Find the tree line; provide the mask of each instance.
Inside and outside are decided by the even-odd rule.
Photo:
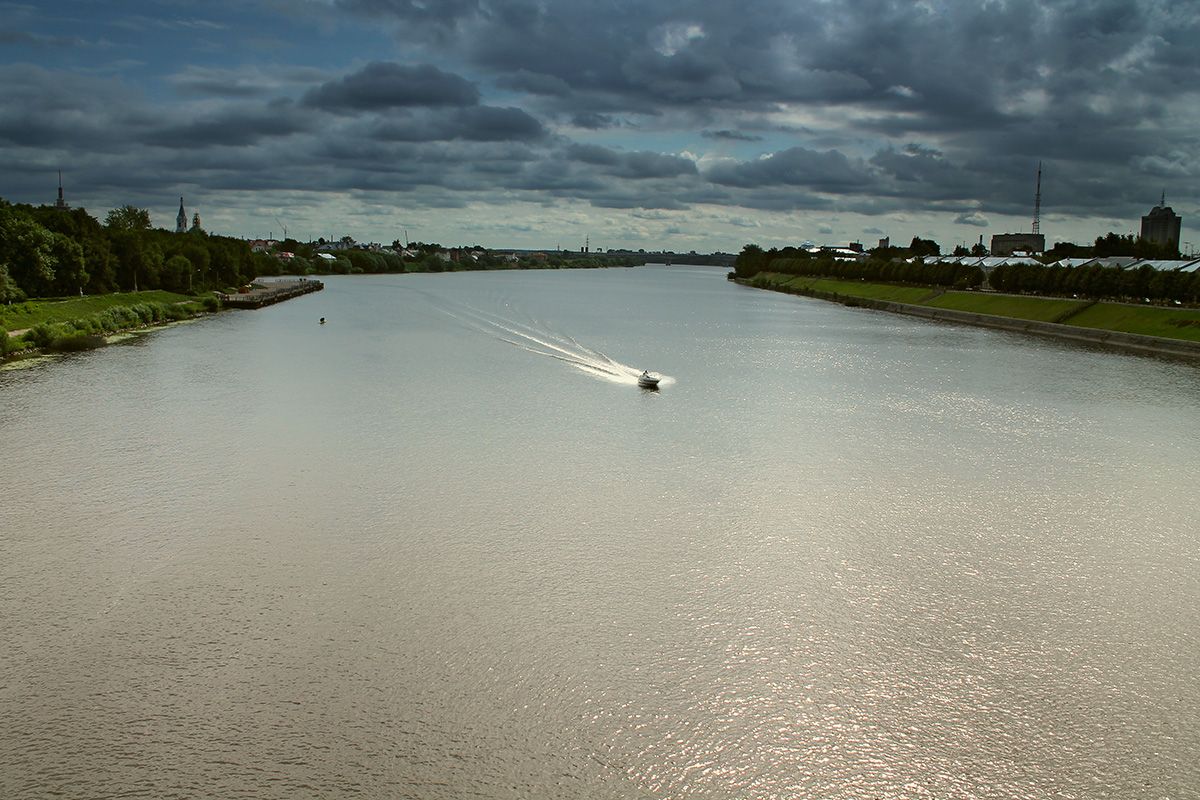
[[[756,245],[747,244],[737,258],[734,273],[738,278],[749,278],[763,271],[800,276],[879,281],[894,283],[910,283],[966,289],[978,287],[984,280],[983,271],[978,267],[932,260],[896,260],[873,253],[868,258],[860,260],[841,260],[826,250],[813,253],[794,247],[766,250]]]
[[[804,276],[917,284],[962,289],[976,288],[985,284],[984,272],[977,267],[938,262],[939,247],[934,241],[915,238],[909,248],[896,247],[876,248],[862,261],[839,260],[829,251],[812,252],[794,247],[766,250],[748,243],[735,261],[735,277],[748,279],[763,271]],[[1131,270],[1100,265],[1067,267],[1051,263],[1013,263],[995,267],[986,278],[986,284],[996,291],[1061,296],[1079,296],[1097,299],[1129,299],[1200,304],[1200,273],[1156,269],[1146,264]],[[1159,244],[1136,237],[1110,233],[1097,239],[1090,248],[1062,242],[1041,257],[1050,262],[1069,256],[1082,257],[1132,256],[1145,259],[1170,259],[1180,257],[1175,243]]]
[[[1026,293],[1056,296],[1081,296],[1097,299],[1110,298],[1115,299],[1128,298],[1161,302],[1175,302],[1193,304],[1200,302],[1200,273],[1158,269],[1145,265],[1132,269],[1099,265],[1069,267],[1052,265],[1007,264],[996,267],[989,276],[989,285],[998,291],[1013,293]]]
[[[536,256],[527,253],[514,260],[505,255],[478,247],[457,248],[458,260],[448,260],[444,256],[449,250],[438,243],[417,242],[403,245],[397,240],[390,250],[373,251],[349,248],[326,253],[318,249],[323,240],[314,245],[287,238],[272,248],[276,256],[281,253],[292,254],[285,260],[275,256],[262,267],[261,275],[299,274],[315,275],[338,274],[379,274],[413,272],[441,272],[496,269],[593,268],[641,265],[645,259],[628,255],[587,254],[568,251],[552,251]],[[405,249],[414,254],[403,258],[397,251]]]
[[[234,238],[211,235],[196,227],[183,234],[152,228],[148,212],[127,205],[109,212],[103,225],[83,209],[60,210],[56,207],[9,203],[0,198],[0,302],[13,302],[28,298],[51,297],[158,289],[186,293],[238,286],[258,274],[273,259],[253,252],[247,242]]]
[[[102,223],[83,209],[62,210],[56,207],[9,203],[0,198],[0,302],[9,303],[29,298],[60,297],[155,289],[191,294],[240,286],[258,276],[289,274],[367,274],[522,268],[584,268],[642,264],[643,257],[554,251],[538,255],[526,254],[515,260],[479,247],[461,249],[458,262],[444,259],[446,249],[436,243],[416,243],[407,247],[417,255],[406,258],[393,250],[374,251],[347,248],[324,254],[312,245],[288,239],[275,245],[270,253],[253,252],[248,241],[210,234],[195,226],[183,233],[154,228],[147,210],[128,205],[111,210]]]

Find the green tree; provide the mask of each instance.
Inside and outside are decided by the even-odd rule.
[[[146,231],[151,229],[152,225],[148,210],[130,205],[125,205],[110,210],[105,219],[105,226],[113,230],[126,231]]]
[[[102,294],[116,289],[116,259],[112,252],[110,232],[82,208],[78,208],[65,212],[52,206],[42,206],[32,210],[38,222],[51,231],[66,236],[81,245],[87,280],[83,290],[91,294]]]
[[[117,280],[122,290],[127,291],[143,290],[158,287],[159,271],[164,259],[161,247],[145,233],[129,230],[114,232],[113,245],[119,264]]]
[[[28,296],[46,296],[51,293],[55,275],[54,234],[33,220],[24,210],[5,205],[0,207],[0,265],[6,265],[11,280]]]
[[[188,292],[192,286],[193,266],[191,261],[185,256],[181,254],[177,254],[166,260],[161,271],[161,278],[162,288],[179,293]]]
[[[18,302],[24,299],[24,294],[10,277],[6,263],[0,263],[0,303],[9,304],[13,302]]]
[[[940,245],[935,241],[922,239],[914,235],[909,247],[910,254],[917,257],[936,256],[940,255]]]
[[[51,290],[54,295],[82,294],[83,288],[88,283],[88,274],[85,268],[83,249],[79,243],[62,234],[52,232],[51,254],[54,265],[54,279]]]
[[[740,278],[750,278],[762,271],[766,265],[766,254],[760,246],[753,244],[746,244],[735,260],[735,274]]]

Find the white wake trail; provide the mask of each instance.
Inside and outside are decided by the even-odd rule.
[[[472,308],[464,308],[456,312],[444,308],[443,311],[475,330],[530,352],[562,361],[592,376],[618,383],[635,385],[642,370],[622,363],[601,352],[583,345],[572,337],[554,333],[535,323],[525,324]]]

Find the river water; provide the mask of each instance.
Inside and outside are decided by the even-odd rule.
[[[1200,798],[1200,366],[991,331],[948,326],[734,286],[718,268],[648,267],[636,269],[336,277],[324,291],[256,312],[232,312],[138,336],[111,347],[0,373],[0,798],[1152,798]],[[659,392],[638,389],[634,375],[647,368],[665,376]]]

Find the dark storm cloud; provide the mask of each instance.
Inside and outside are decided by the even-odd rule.
[[[750,4],[679,4],[634,0],[616,8],[606,0],[533,4],[522,0],[429,4],[429,10],[410,2],[377,2],[370,0],[342,0],[340,6],[361,15],[401,20],[398,35],[418,47],[432,36],[452,31],[454,35],[438,42],[512,87],[568,99],[584,92],[624,98],[625,109],[643,109],[652,103],[683,104],[757,104],[782,101],[819,102],[864,96],[873,89],[871,80],[848,69],[813,62],[816,47],[826,43],[825,30],[838,23],[841,13],[835,5],[767,0]]]
[[[535,141],[547,135],[541,123],[520,109],[477,106],[469,108],[440,110],[409,114],[383,120],[374,125],[367,135],[381,140],[422,142],[462,140],[473,141]]]
[[[324,39],[296,40],[302,63],[266,62],[232,49],[215,54],[192,33],[225,30],[239,45],[266,29],[230,13],[216,20],[127,18],[120,24],[140,32],[127,44],[180,32],[174,41],[197,45],[161,69],[152,50],[122,49],[123,64],[98,60],[74,71],[0,62],[0,160],[10,164],[76,161],[97,186],[204,181],[230,189],[335,192],[363,189],[407,193],[434,186],[442,203],[454,197],[568,198],[607,208],[680,208],[704,203],[774,211],[932,212],[960,225],[982,226],[997,215],[1030,215],[1039,160],[1044,162],[1043,207],[1061,214],[1131,216],[1161,192],[1194,203],[1200,148],[1196,100],[1200,94],[1200,17],[1192,3],[1139,0],[938,0],[916,4],[887,0],[760,0],[746,4],[708,0],[334,0],[333,4],[272,0],[264,14],[309,7]],[[0,29],[0,40],[32,62],[50,45],[74,41],[35,21],[50,16],[30,6]],[[382,30],[398,39],[368,46],[363,39]],[[125,82],[94,77],[119,69]],[[90,47],[60,51],[76,59]]]
[[[228,106],[213,114],[207,114],[183,123],[166,126],[149,134],[145,139],[148,144],[171,148],[199,148],[215,146],[240,147],[255,144],[267,139],[277,140],[305,130],[312,125],[311,119],[297,110],[291,101],[280,101],[263,106]]]
[[[814,190],[839,193],[864,190],[878,185],[878,180],[865,163],[833,150],[820,152],[796,146],[763,158],[731,165],[718,165],[709,170],[707,178],[715,183],[732,187],[753,188],[776,186],[788,186],[807,187]]]
[[[37,147],[123,148],[128,146],[127,133],[157,119],[158,115],[147,108],[144,96],[113,80],[77,75],[63,71],[53,71],[29,64],[0,65],[0,143]]]
[[[723,130],[709,131],[707,130],[700,133],[705,138],[720,140],[755,142],[765,141],[763,137],[756,135],[743,133],[730,130]]]
[[[525,93],[555,97],[566,97],[572,93],[572,88],[567,81],[555,75],[532,73],[522,68],[510,74],[501,74],[495,78],[496,85],[502,88]]]
[[[457,75],[447,73],[432,65],[409,66],[388,62],[372,62],[359,71],[322,85],[306,92],[302,101],[305,106],[332,111],[367,112],[409,107],[470,106],[479,103],[480,93],[473,83]]]
[[[697,174],[697,170],[694,162],[686,158],[646,151],[622,152],[596,145],[575,144],[568,147],[566,153],[571,160],[598,168],[606,174],[636,180],[651,178],[663,178]]]
[[[601,130],[620,126],[620,121],[611,115],[600,114],[593,112],[581,112],[571,116],[571,124],[576,127],[589,130]]]
[[[716,3],[686,4],[630,0],[617,11],[603,0],[533,4],[523,0],[430,4],[373,0],[342,0],[341,6],[360,14],[403,20],[400,35],[415,46],[435,28],[455,35],[442,44],[493,76],[495,83],[535,93],[572,114],[582,113],[581,102],[604,103],[603,113],[644,113],[657,107],[717,107],[758,111],[778,103],[858,109],[845,132],[899,139],[958,137],[949,159],[961,159],[986,148],[968,137],[987,135],[999,140],[991,149],[1018,140],[1032,155],[1066,147],[1074,152],[1060,157],[1125,163],[1158,148],[1144,122],[1163,118],[1171,109],[1170,99],[1200,83],[1197,48],[1200,19],[1193,7],[1140,0],[1081,0],[948,3],[944,6],[859,0],[835,3],[765,0],[751,4]],[[1081,118],[1099,136],[1070,135]]]
[[[889,147],[874,154],[869,160],[869,164],[892,181],[891,194],[922,195],[928,200],[956,199],[970,196],[973,191],[979,189],[982,175],[971,173],[961,165],[953,162],[937,150],[910,143],[902,151]]]

